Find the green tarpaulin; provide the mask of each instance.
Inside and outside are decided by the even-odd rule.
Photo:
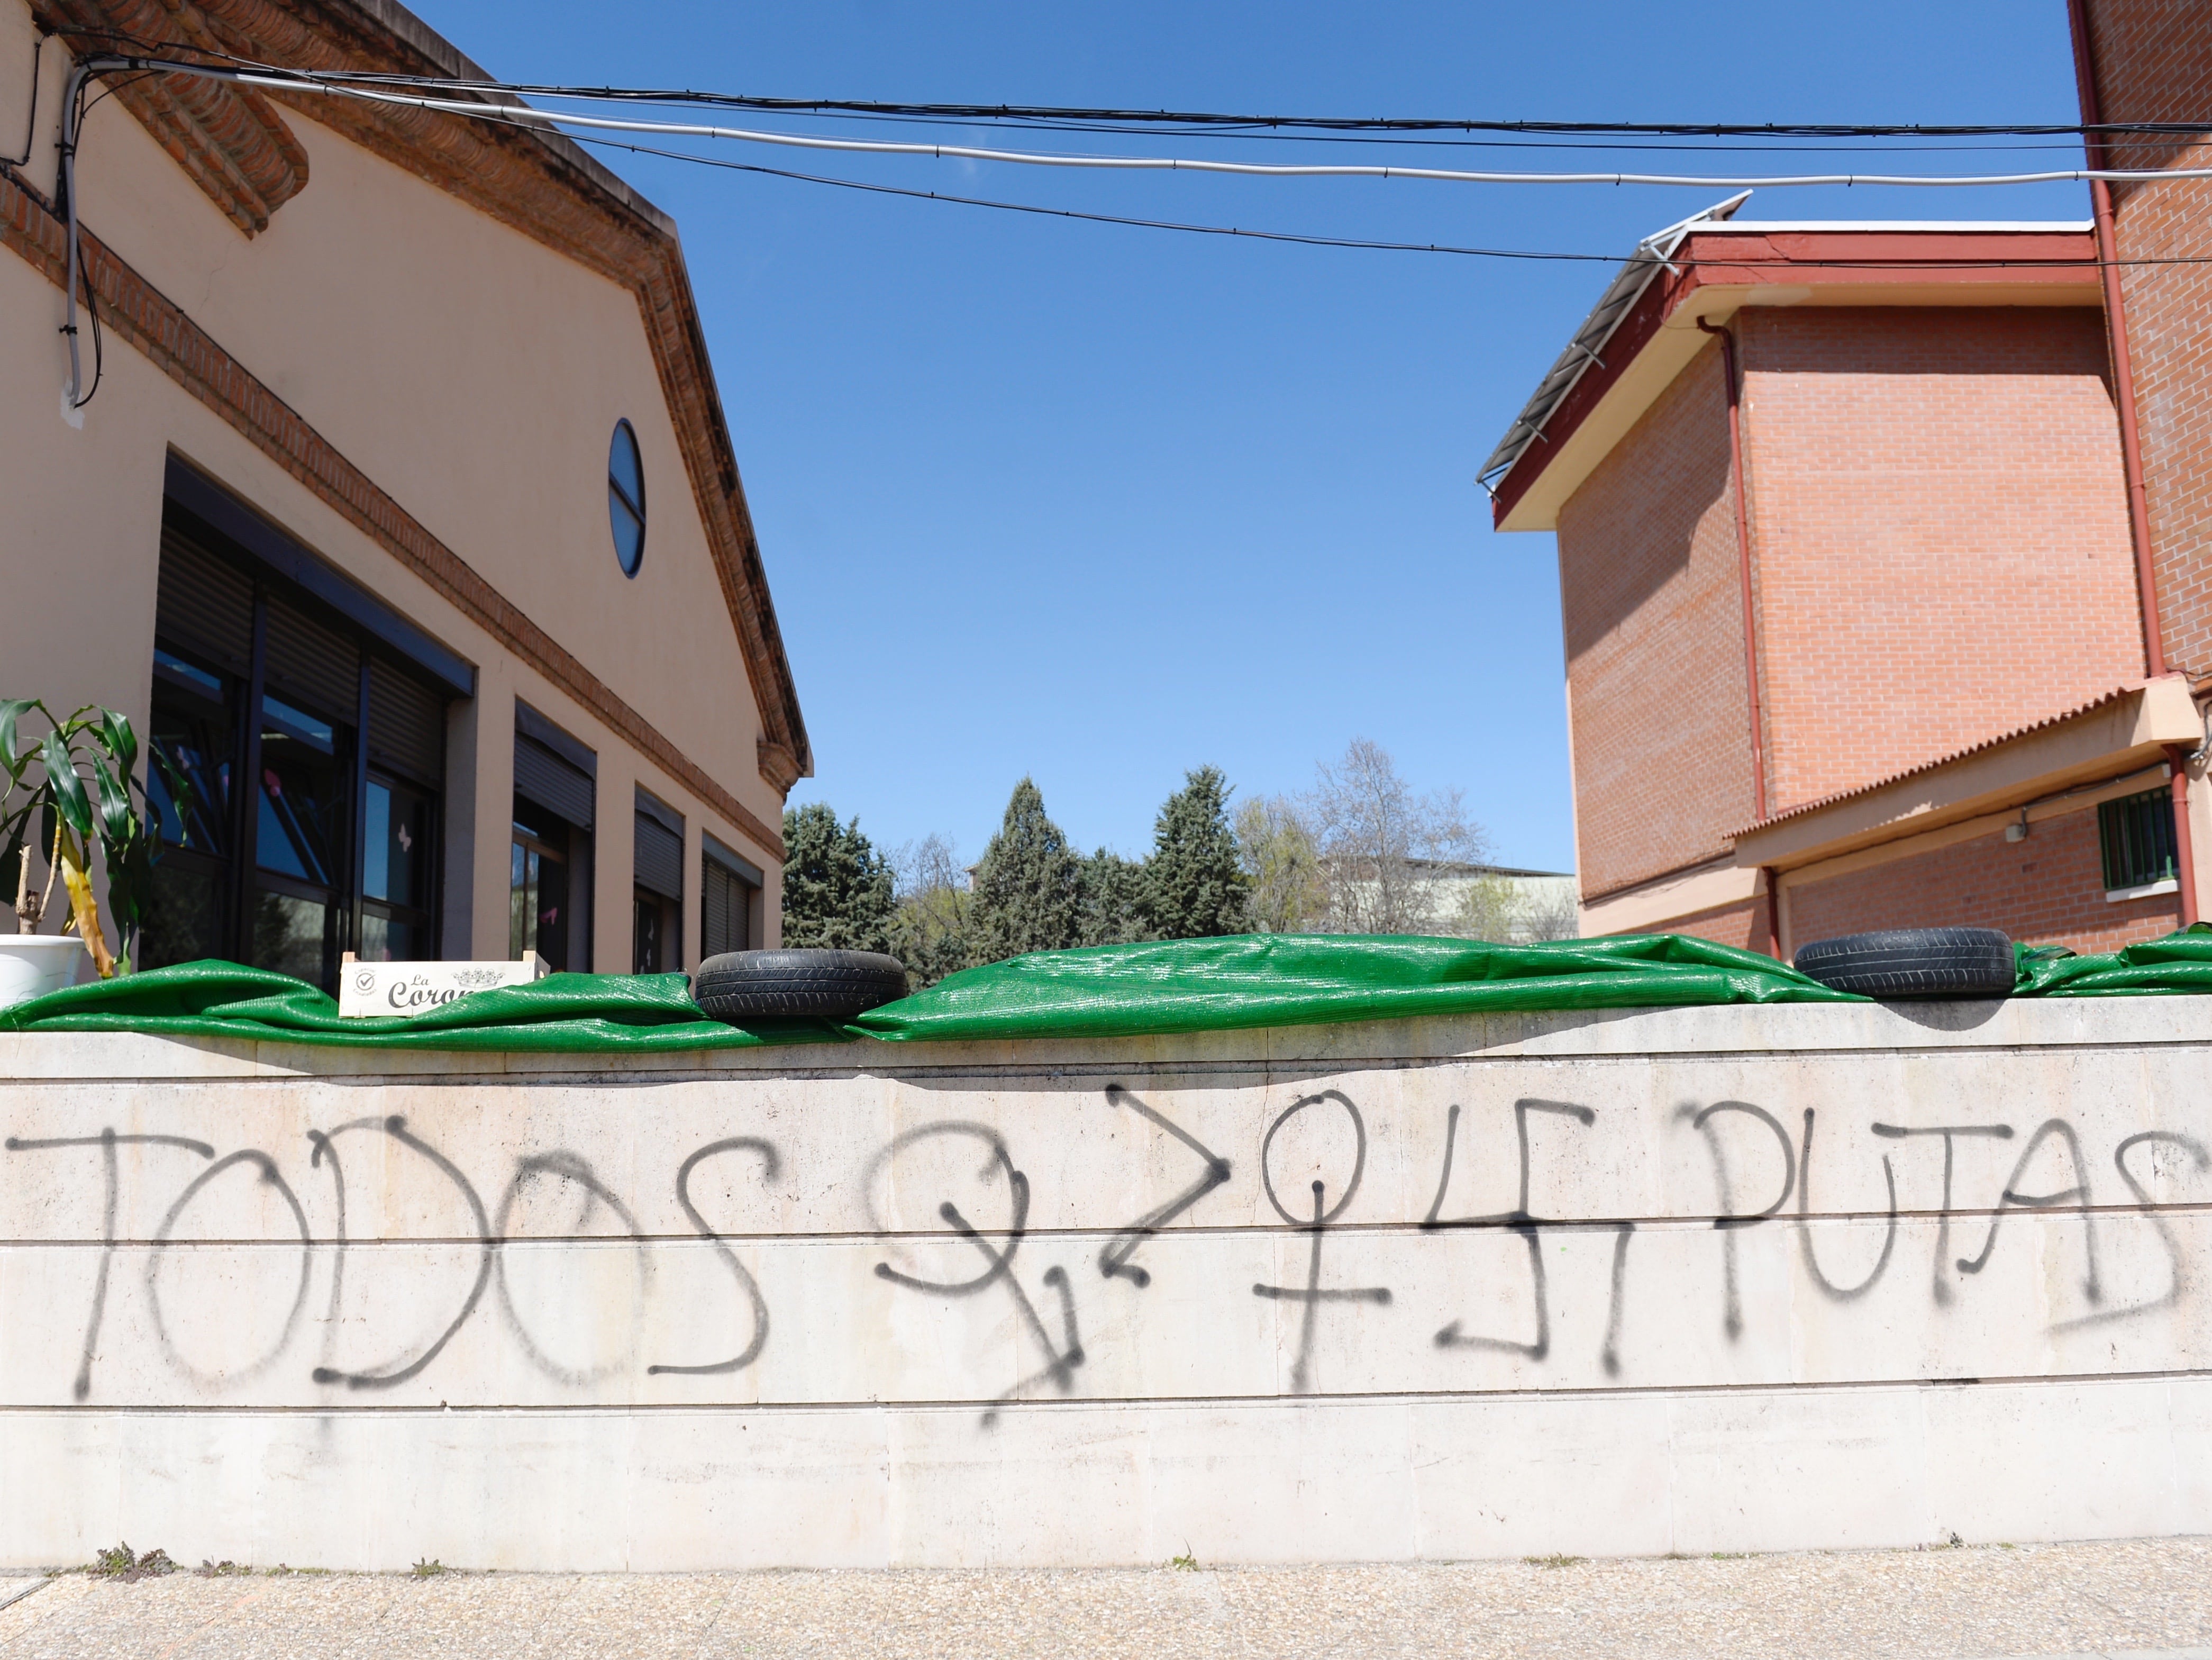
[[[895,1041],[1132,1037],[1424,1016],[1799,1001],[1856,1001],[1769,958],[1683,935],[1631,936],[1509,946],[1448,939],[1280,935],[1144,944],[1036,954],[964,971],[841,1027],[809,1022],[724,1025],[695,1007],[682,974],[627,976],[558,974],[532,985],[479,991],[416,1016],[341,1019],[327,994],[284,975],[211,960],[64,989],[0,1012],[0,1031],[102,1031],[353,1046],[489,1051],[640,1054],[861,1038]],[[2197,928],[2100,957],[2021,947],[2017,996],[2084,996],[2212,991],[2212,928]]]

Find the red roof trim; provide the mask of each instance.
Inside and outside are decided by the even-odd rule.
[[[1593,411],[1667,319],[1696,291],[1705,287],[1962,285],[2081,284],[2095,280],[2094,235],[2088,231],[1734,231],[1717,227],[1691,232],[1674,257],[1676,271],[1662,271],[1614,331],[1603,356],[1575,386],[1494,490],[1493,525],[1501,524],[1543,472],[1555,452]],[[1836,265],[1837,260],[1900,263]]]

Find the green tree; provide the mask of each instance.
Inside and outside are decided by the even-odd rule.
[[[1145,913],[1152,937],[1170,939],[1214,937],[1244,932],[1249,926],[1249,883],[1241,866],[1237,841],[1228,818],[1226,805],[1230,789],[1220,769],[1208,765],[1188,773],[1186,785],[1163,805],[1156,822],[1154,848],[1143,867]]]
[[[858,828],[857,818],[842,826],[832,807],[815,802],[786,812],[784,823],[783,942],[787,947],[888,951],[889,925],[894,909],[892,867]]]
[[[1080,944],[1086,946],[1128,943],[1159,938],[1151,924],[1147,867],[1103,848],[1082,861],[1078,882],[1080,904]]]
[[[1249,883],[1249,927],[1264,933],[1296,933],[1317,929],[1325,917],[1329,897],[1313,837],[1295,801],[1279,797],[1247,799],[1238,811],[1237,834],[1241,865]]]
[[[1041,794],[1031,779],[1024,777],[1013,790],[1000,830],[992,839],[976,871],[969,910],[978,962],[992,962],[1035,951],[1063,949],[1078,944],[1081,937],[1081,861],[1070,848],[1065,835],[1048,817]]]
[[[920,990],[976,962],[969,891],[951,842],[934,833],[920,842],[907,844],[896,857],[900,898],[890,926],[891,952],[907,968],[910,989]]]

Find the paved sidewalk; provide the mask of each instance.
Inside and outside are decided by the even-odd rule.
[[[2082,1545],[1654,1560],[1279,1569],[789,1572],[638,1576],[263,1574],[204,1578],[185,1572],[127,1584],[66,1574],[0,1609],[0,1660],[73,1657],[882,1657],[884,1660],[1048,1660],[1059,1657],[1568,1657],[1823,1660],[1893,1656],[1939,1660],[2052,1656],[2212,1660],[2212,1538]],[[33,1582],[0,1576],[0,1603]]]

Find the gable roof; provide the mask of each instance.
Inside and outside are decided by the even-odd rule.
[[[503,125],[413,108],[340,99],[297,105],[315,121],[635,294],[764,731],[757,763],[780,795],[813,769],[806,731],[673,220],[568,139],[538,126]],[[196,49],[204,53],[305,70],[346,70],[489,80],[485,72],[395,0],[33,0],[38,21],[85,49]],[[191,76],[154,76],[117,81],[113,93],[243,233],[251,236],[307,182],[307,158],[276,107],[294,98]]]
[[[1698,321],[1724,319],[1744,305],[1966,306],[2100,304],[2094,237],[2088,222],[1753,222],[1733,218],[1749,192],[1665,228],[1639,242],[1484,464],[1478,477],[1492,495],[1494,526],[1502,530],[1553,529],[1559,506],[1707,342]]]

